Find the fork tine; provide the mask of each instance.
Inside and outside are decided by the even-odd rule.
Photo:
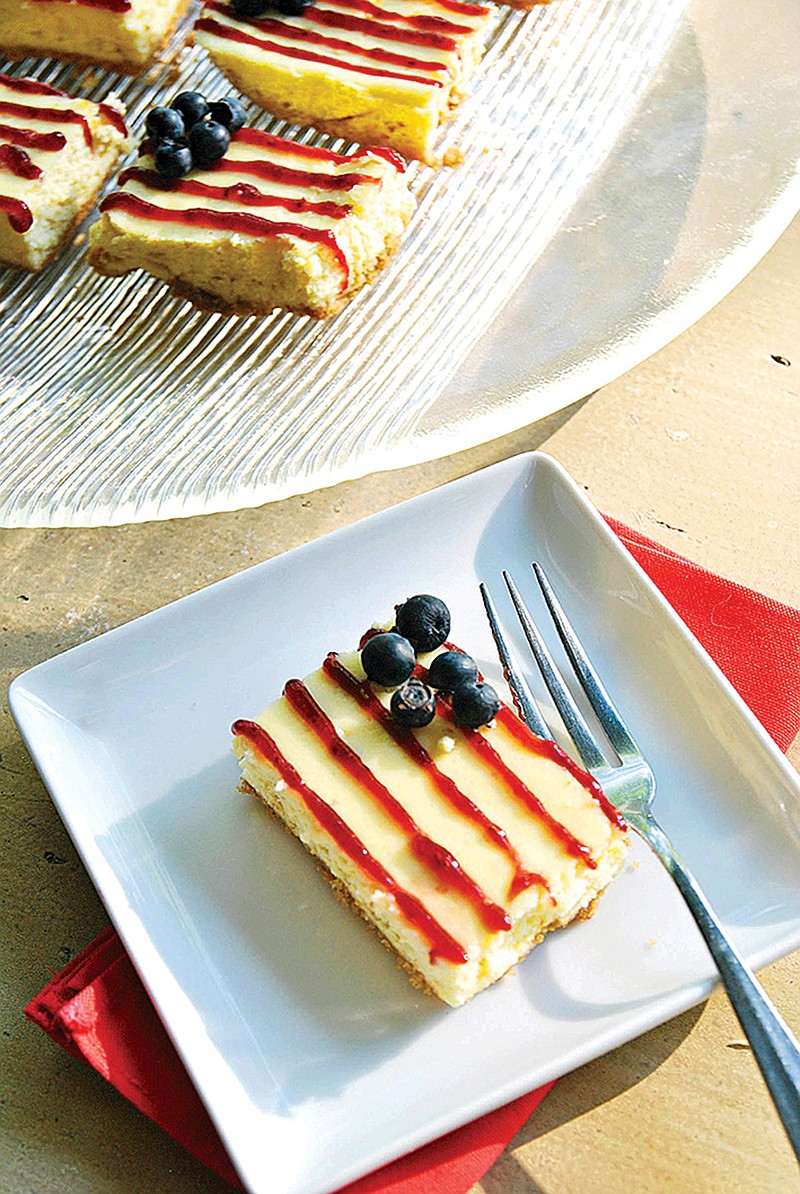
[[[588,658],[564,612],[541,565],[534,561],[532,567],[558,633],[577,676],[607,737],[622,761],[640,752]]]
[[[513,579],[507,571],[502,572],[503,577],[526,637],[540,670],[545,683],[565,726],[587,770],[602,768],[608,766],[571,694],[563,682],[548,650],[538,631]]]
[[[494,603],[485,584],[481,583],[480,589],[491,631],[506,678],[521,716],[533,733],[545,739],[551,739],[552,735],[542,716],[526,682],[514,664],[508,643],[501,628]]]

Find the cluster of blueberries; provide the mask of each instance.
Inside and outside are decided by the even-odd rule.
[[[300,16],[311,4],[313,0],[233,0],[232,5],[234,16],[241,19],[256,18],[263,16],[272,9],[285,16]]]
[[[444,644],[450,632],[451,620],[449,609],[441,599],[427,594],[418,594],[397,607],[395,629],[372,635],[362,647],[361,658],[366,677],[381,688],[394,689],[390,703],[391,714],[398,724],[407,728],[420,728],[430,723],[436,713],[436,692],[450,696],[453,714],[456,723],[474,730],[491,722],[500,710],[500,701],[493,687],[480,679],[477,665],[471,657],[459,651],[444,651],[433,659],[425,681],[412,677],[418,655],[430,652]]]
[[[193,167],[207,168],[222,158],[230,146],[231,134],[242,128],[246,121],[245,107],[235,95],[211,102],[198,92],[182,92],[168,107],[160,106],[151,109],[146,118],[146,131],[153,144],[153,155],[157,173],[168,178],[184,177]]]

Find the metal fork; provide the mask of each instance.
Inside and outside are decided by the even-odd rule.
[[[540,564],[532,566],[549,611],[575,673],[602,728],[619,760],[610,762],[598,744],[560,674],[510,574],[502,574],[523,629],[549,693],[587,771],[597,779],[605,793],[635,831],[648,843],[676,882],[708,946],[741,1025],[749,1041],[795,1153],[800,1161],[800,1046],[747,965],[730,942],[694,876],[680,860],[670,840],[651,812],[656,786],[654,775],[612,702],[567,619]],[[500,659],[520,713],[533,732],[549,740],[554,737],[513,658],[489,591],[483,583],[480,589]]]

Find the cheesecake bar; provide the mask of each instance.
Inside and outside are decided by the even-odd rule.
[[[242,790],[253,795],[301,841],[331,881],[338,896],[362,915],[420,987],[458,1007],[507,973],[549,931],[590,915],[601,892],[622,868],[628,847],[626,824],[593,780],[554,743],[537,738],[478,675],[474,662],[445,642],[432,650],[400,647],[400,669],[381,674],[369,652],[376,640],[404,638],[397,631],[370,636],[360,652],[328,655],[321,667],[303,680],[289,680],[281,696],[255,718],[234,723],[234,750],[240,761]]]
[[[490,8],[457,0],[315,0],[298,16],[284,16],[272,9],[262,17],[237,17],[229,0],[207,0],[195,28],[195,39],[239,90],[276,117],[358,143],[388,145],[407,157],[436,165],[435,140],[438,130],[464,96],[468,79],[482,56]]]
[[[35,271],[43,269],[56,255],[80,220],[89,212],[129,143],[121,108],[77,98],[32,79],[14,78],[0,74],[0,264]]]
[[[57,58],[66,61],[100,66],[127,74],[137,74],[155,58],[165,45],[178,22],[188,9],[190,0],[0,0],[0,54],[13,61],[29,56]]]
[[[156,171],[154,158],[146,151],[135,166],[121,174],[118,188],[101,203],[99,219],[91,230],[89,262],[101,275],[118,276],[139,268],[166,282],[172,291],[201,309],[239,315],[265,315],[278,308],[320,319],[332,315],[377,274],[394,251],[415,206],[405,180],[405,163],[390,150],[368,149],[350,157],[294,142],[245,126],[233,133],[225,156],[207,168],[194,168],[181,178],[165,178]]]

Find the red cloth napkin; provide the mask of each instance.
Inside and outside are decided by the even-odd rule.
[[[228,1156],[116,933],[110,927],[50,982],[25,1010],[26,1015],[66,1049],[89,1062],[130,1100],[195,1155],[236,1186],[240,1185]],[[609,520],[616,533],[671,603],[782,749],[786,749],[800,730],[800,612],[709,572],[619,523]],[[348,1186],[345,1194],[464,1194],[490,1167],[551,1086],[552,1082]]]

